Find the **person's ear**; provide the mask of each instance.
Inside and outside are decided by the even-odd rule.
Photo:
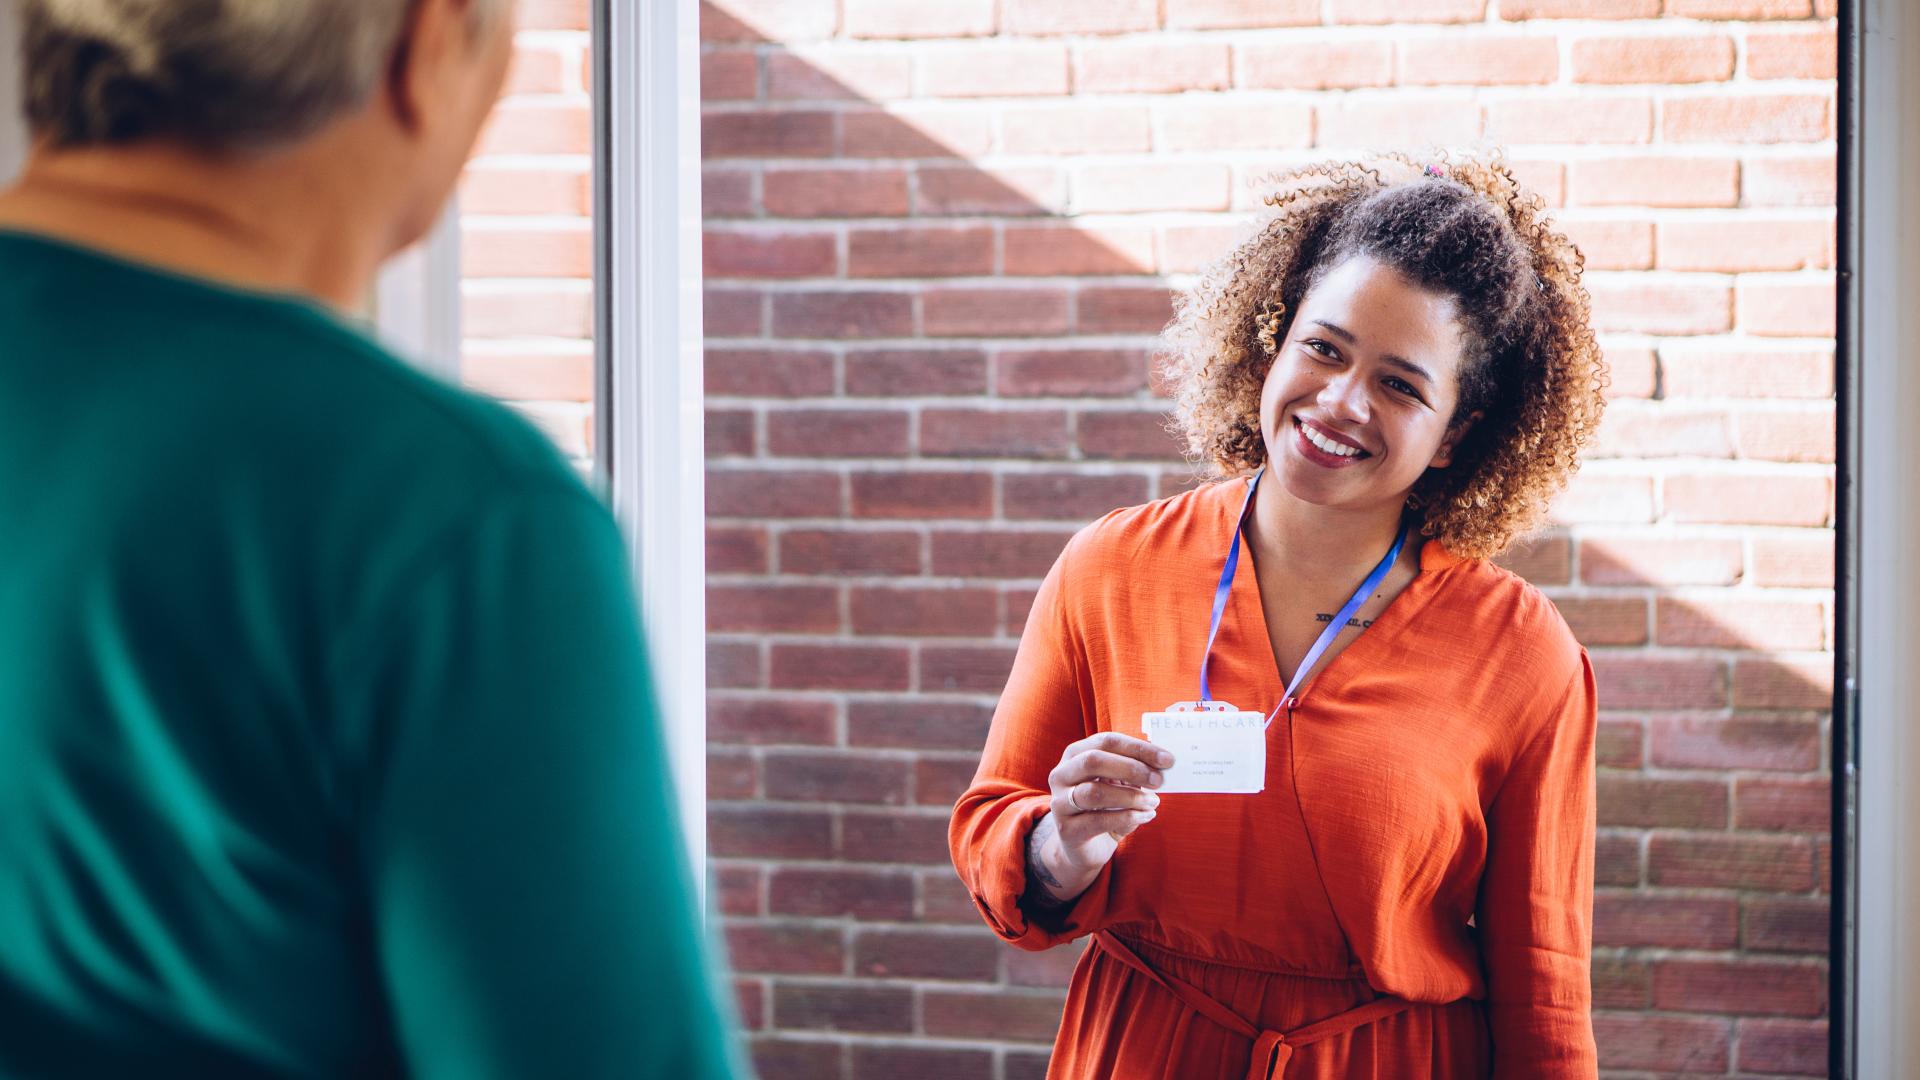
[[[1478,420],[1483,418],[1483,412],[1475,411],[1466,417],[1456,421],[1448,430],[1429,465],[1432,468],[1443,468],[1450,465],[1453,453]]]
[[[389,62],[387,74],[387,96],[397,124],[408,134],[417,135],[424,129],[434,102],[442,97],[448,64],[459,59],[458,52],[471,44],[467,40],[468,0],[417,0],[409,5]]]

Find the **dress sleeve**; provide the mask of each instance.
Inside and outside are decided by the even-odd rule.
[[[1111,862],[1072,905],[1044,913],[1031,912],[1019,902],[1027,887],[1026,842],[1034,826],[1050,809],[1049,775],[1067,745],[1093,733],[1096,714],[1085,657],[1071,620],[1066,597],[1078,536],[1051,568],[1033,602],[1006,689],[999,700],[977,775],[954,809],[949,836],[953,863],[988,925],[1002,938],[1025,949],[1041,950],[1096,931],[1107,905],[1114,869]]]
[[[1476,917],[1488,987],[1488,1010],[1495,1080],[1590,1080],[1598,1074],[1597,1054],[1592,1030],[1590,968],[1594,870],[1596,697],[1591,665],[1582,650],[1578,670],[1510,768],[1488,811],[1488,855]]]
[[[492,503],[429,559],[388,607],[342,691],[359,699],[367,733],[355,784],[355,838],[377,978],[409,1074],[427,1078],[602,1077],[718,1078],[741,1075],[729,1029],[730,1010],[707,946],[686,858],[622,542],[609,513],[585,491],[556,484]]]

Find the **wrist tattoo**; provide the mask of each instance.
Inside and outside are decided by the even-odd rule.
[[[1070,901],[1060,899],[1045,887],[1064,888],[1063,884],[1046,866],[1042,855],[1045,845],[1059,830],[1053,815],[1049,813],[1041,818],[1029,835],[1026,850],[1027,886],[1025,897],[1032,906],[1043,908],[1064,908]]]

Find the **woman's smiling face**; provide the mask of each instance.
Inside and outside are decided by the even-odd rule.
[[[1292,496],[1317,505],[1348,510],[1399,507],[1428,468],[1445,466],[1472,418],[1449,429],[1457,400],[1465,342],[1452,297],[1418,286],[1393,269],[1365,255],[1352,257],[1329,271],[1304,295],[1262,388],[1261,421],[1270,470]]]

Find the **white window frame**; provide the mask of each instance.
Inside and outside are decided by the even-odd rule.
[[[1856,250],[1855,273],[1841,277],[1843,358],[1851,383],[1841,407],[1857,419],[1840,450],[1852,476],[1840,494],[1843,536],[1852,536],[1839,586],[1852,648],[1843,648],[1835,715],[1851,760],[1835,762],[1835,777],[1854,798],[1838,821],[1852,826],[1858,847],[1837,853],[1836,869],[1851,864],[1852,874],[1836,873],[1836,961],[1854,976],[1835,993],[1834,1019],[1853,1044],[1840,1047],[1834,1076],[1868,1078],[1920,1075],[1920,859],[1920,623],[1920,571],[1913,552],[1920,533],[1920,497],[1912,480],[1920,464],[1920,215],[1915,196],[1920,159],[1920,10],[1907,0],[1857,0],[1842,17],[1855,31],[1842,39],[1859,93],[1842,121],[1853,133],[1841,201],[1854,209],[1842,243]]]
[[[595,0],[595,316],[598,365],[596,453],[631,543],[684,833],[699,889],[706,890],[705,517],[698,0]]]

